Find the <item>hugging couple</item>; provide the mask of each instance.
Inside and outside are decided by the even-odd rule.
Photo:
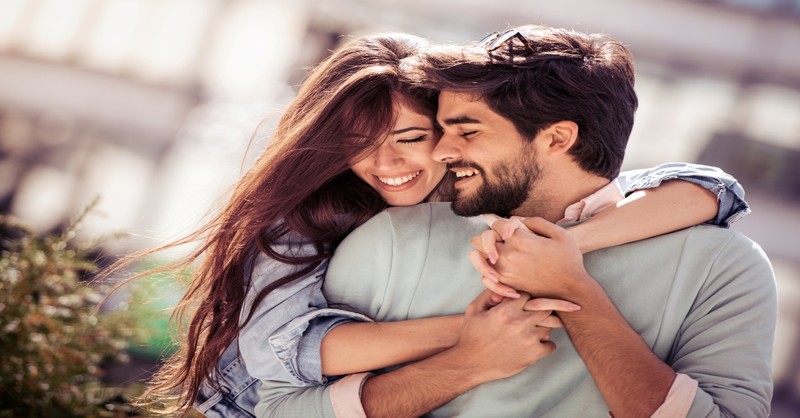
[[[311,71],[258,161],[240,180],[224,208],[209,223],[177,244],[198,240],[200,248],[175,264],[176,270],[196,262],[191,286],[178,307],[189,323],[178,351],[156,375],[147,399],[172,398],[172,411],[196,410],[208,416],[381,417],[385,416],[478,417],[657,417],[768,416],[772,391],[770,363],[776,318],[776,292],[770,263],[757,244],[727,226],[750,211],[737,180],[717,168],[674,162],[644,170],[619,173],[637,105],[631,53],[610,36],[539,26],[522,26],[491,35],[476,44],[438,46],[407,34],[376,34],[349,41]]]

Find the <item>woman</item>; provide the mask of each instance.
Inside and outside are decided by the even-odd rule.
[[[149,395],[177,397],[173,410],[183,410],[194,404],[209,417],[220,411],[227,417],[240,412],[233,403],[253,404],[251,385],[255,379],[279,378],[302,385],[324,383],[323,375],[337,375],[392,365],[433,354],[457,339],[459,318],[449,317],[391,323],[378,330],[373,324],[352,322],[367,318],[350,312],[328,308],[320,289],[323,273],[336,245],[353,229],[389,205],[411,205],[426,200],[442,200],[447,198],[450,182],[443,167],[428,157],[439,135],[434,126],[435,92],[404,85],[400,62],[426,45],[421,38],[399,34],[362,37],[341,48],[312,71],[276,128],[272,142],[251,170],[240,180],[224,209],[198,231],[166,248],[200,240],[203,244],[186,258],[164,269],[182,269],[199,260],[190,287],[175,310],[179,321],[195,308],[180,348],[157,373]],[[684,181],[675,183],[609,214],[600,223],[587,222],[577,237],[585,251],[627,242],[689,226],[713,218],[717,207],[713,195]],[[319,359],[323,336],[335,337],[338,330],[360,333],[352,341],[367,341],[376,333],[384,334],[388,328],[391,338],[372,353],[363,353],[358,362],[324,348],[322,365]],[[342,354],[353,348],[340,338],[333,346]],[[632,228],[618,232],[613,226],[623,217]],[[228,375],[233,371],[243,371],[241,359],[252,377]],[[697,176],[719,185],[718,173]]]

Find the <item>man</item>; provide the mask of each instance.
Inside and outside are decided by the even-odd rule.
[[[445,132],[433,154],[459,176],[453,211],[462,217],[490,213],[527,217],[494,224],[489,234],[476,218],[457,218],[442,204],[390,209],[364,225],[341,244],[329,268],[324,288],[330,301],[350,305],[380,321],[453,313],[463,309],[479,291],[459,259],[472,236],[478,251],[470,256],[489,287],[502,291],[504,285],[536,296],[569,300],[581,306],[580,311],[560,313],[566,331],[554,330],[549,338],[519,320],[526,298],[510,296],[493,308],[491,302],[472,304],[465,317],[465,341],[433,357],[381,375],[350,376],[326,388],[290,389],[265,382],[258,411],[278,415],[298,413],[383,416],[416,416],[431,411],[431,416],[542,416],[559,417],[612,416],[768,416],[771,391],[770,363],[776,312],[774,280],[769,262],[756,244],[734,231],[702,226],[588,254],[583,261],[568,231],[552,224],[562,219],[571,205],[604,188],[619,171],[637,103],[633,87],[633,69],[627,49],[609,37],[540,27],[522,27],[494,36],[474,48],[434,50],[420,65],[421,74],[441,90],[438,119]],[[497,331],[497,326],[519,326],[521,335],[512,342],[499,333],[496,341],[468,337]],[[550,340],[559,348],[548,357],[527,356],[522,339],[541,354]],[[501,349],[504,344],[514,345],[510,354]],[[408,260],[424,260],[421,266]]]

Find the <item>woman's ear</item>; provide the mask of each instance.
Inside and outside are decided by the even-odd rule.
[[[560,154],[565,154],[576,142],[578,135],[578,125],[572,121],[560,121],[553,124],[545,130],[545,152],[552,156]]]

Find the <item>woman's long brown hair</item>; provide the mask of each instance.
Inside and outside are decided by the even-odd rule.
[[[236,337],[241,328],[240,315],[247,290],[244,279],[251,260],[261,252],[281,262],[304,266],[299,272],[276,280],[259,293],[246,320],[267,294],[311,271],[331,255],[334,248],[349,232],[387,206],[380,196],[349,170],[349,162],[369,153],[389,131],[395,119],[395,102],[399,98],[419,112],[433,117],[435,112],[434,95],[431,91],[408,87],[400,72],[400,60],[415,55],[426,42],[420,38],[402,34],[381,34],[357,39],[335,52],[312,71],[281,119],[267,148],[252,168],[241,178],[224,208],[201,228],[180,241],[123,260],[111,270],[118,271],[144,255],[192,242],[202,242],[189,256],[158,270],[180,271],[198,262],[188,289],[178,304],[173,315],[181,335],[179,351],[167,360],[155,375],[145,396],[145,403],[167,402],[169,412],[184,411],[196,401],[198,389],[204,380],[217,381],[217,364],[224,350]],[[297,233],[316,246],[318,254],[306,257],[294,257],[272,251],[273,244],[288,233]],[[181,332],[184,318],[190,318],[185,332]],[[132,279],[155,273],[149,271],[136,275]]]

